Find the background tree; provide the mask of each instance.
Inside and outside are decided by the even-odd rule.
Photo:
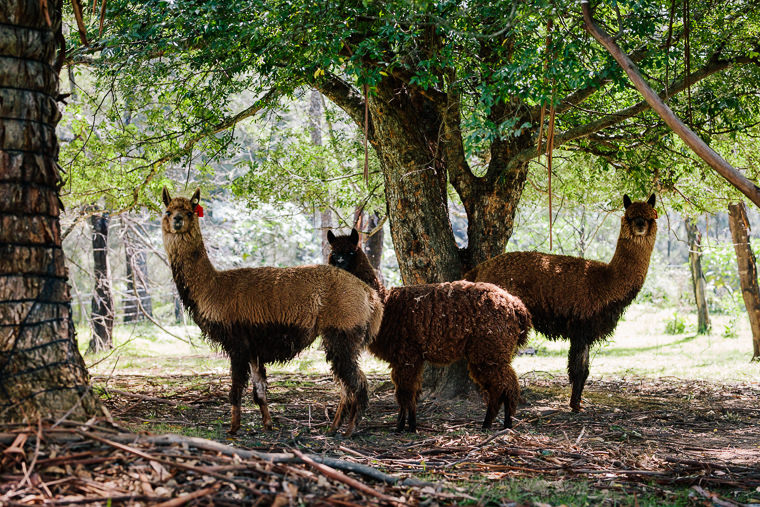
[[[705,292],[705,278],[702,266],[702,235],[695,220],[687,218],[684,221],[687,234],[687,238],[689,246],[689,265],[691,276],[693,290],[696,303],[698,321],[697,328],[697,333],[702,334],[708,332],[710,328],[710,323],[707,302]]]
[[[729,223],[737,259],[742,295],[749,319],[753,338],[753,360],[760,360],[760,289],[758,285],[756,259],[749,242],[749,222],[744,203],[729,204]]]
[[[90,216],[93,260],[93,291],[91,301],[91,315],[92,335],[87,352],[90,353],[113,349],[113,344],[112,336],[114,320],[114,303],[111,282],[111,272],[108,259],[108,236],[110,220],[108,213],[95,213]]]
[[[0,421],[32,421],[40,417],[87,419],[99,410],[99,401],[90,388],[88,375],[76,345],[61,237],[59,218],[62,206],[57,194],[61,182],[56,161],[58,149],[55,127],[60,117],[57,105],[60,60],[61,1],[46,2],[3,0],[0,6],[0,153],[0,231]]]

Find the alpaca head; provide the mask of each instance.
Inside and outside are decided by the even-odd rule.
[[[350,235],[335,236],[332,231],[328,231],[327,236],[328,241],[331,246],[331,251],[328,262],[329,264],[353,273],[356,271],[356,263],[359,257],[360,249],[359,244],[359,235],[356,229],[352,229]]]
[[[191,198],[178,197],[172,198],[169,194],[165,186],[161,196],[167,209],[164,213],[164,217],[161,221],[161,228],[165,234],[186,234],[194,228],[198,228],[198,204],[201,199],[201,188],[197,189]]]
[[[656,221],[657,217],[657,212],[654,207],[655,203],[655,196],[653,193],[647,201],[632,202],[628,195],[624,195],[623,199],[625,211],[624,215],[621,221],[621,238],[652,238],[656,235],[657,227]]]

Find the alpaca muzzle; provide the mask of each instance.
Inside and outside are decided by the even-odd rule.
[[[179,216],[175,216],[173,219],[172,226],[174,230],[178,232],[182,229],[183,225],[183,218]]]
[[[634,235],[647,235],[647,221],[641,217],[637,217],[632,220],[632,227]]]

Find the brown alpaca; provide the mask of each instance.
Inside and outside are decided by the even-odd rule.
[[[218,271],[211,264],[203,242],[196,210],[200,199],[200,191],[196,190],[191,200],[180,197],[172,198],[164,187],[163,195],[166,211],[162,221],[163,239],[180,297],[206,338],[221,347],[230,358],[232,383],[230,398],[232,406],[230,433],[236,433],[240,426],[241,397],[249,378],[253,374],[253,398],[260,408],[263,426],[269,430],[272,426],[266,396],[266,363],[289,360],[321,335],[326,355],[335,378],[342,384],[342,395],[330,430],[336,431],[343,419],[347,419],[346,436],[350,435],[367,406],[368,400],[366,379],[358,366],[359,355],[368,342],[378,334],[383,312],[382,303],[374,290],[342,271],[329,266],[317,265],[286,268],[246,268]]]
[[[623,199],[625,209],[616,250],[610,262],[606,263],[574,257],[533,252],[512,252],[503,254],[482,263],[464,275],[466,280],[493,283],[509,291],[521,299],[531,312],[535,329],[552,339],[564,338],[570,340],[568,369],[572,390],[570,405],[574,413],[580,410],[582,390],[589,373],[589,350],[591,345],[608,337],[614,330],[623,312],[636,296],[644,283],[656,237],[657,226],[654,194],[647,202],[632,202],[626,194]]]
[[[467,360],[470,376],[483,391],[487,402],[487,409],[482,428],[489,428],[503,404],[505,413],[504,427],[510,427],[519,396],[519,383],[511,362],[518,348],[526,342],[531,323],[530,315],[522,302],[505,291],[491,284],[460,282],[396,287],[386,290],[379,281],[366,255],[358,245],[358,233],[354,229],[349,236],[336,236],[328,231],[328,240],[332,248],[328,262],[354,274],[369,285],[378,289],[385,303],[385,309],[381,327],[377,336],[369,345],[369,350],[379,358],[389,362],[399,408],[397,430],[403,430],[407,421],[409,430],[416,431],[416,406],[421,387],[422,368],[425,361],[439,365],[449,364],[463,358]]]

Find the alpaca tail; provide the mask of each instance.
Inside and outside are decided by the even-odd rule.
[[[515,314],[519,327],[519,332],[517,344],[517,348],[520,348],[527,344],[529,333],[532,327],[532,318],[528,309],[521,303],[516,309]]]

